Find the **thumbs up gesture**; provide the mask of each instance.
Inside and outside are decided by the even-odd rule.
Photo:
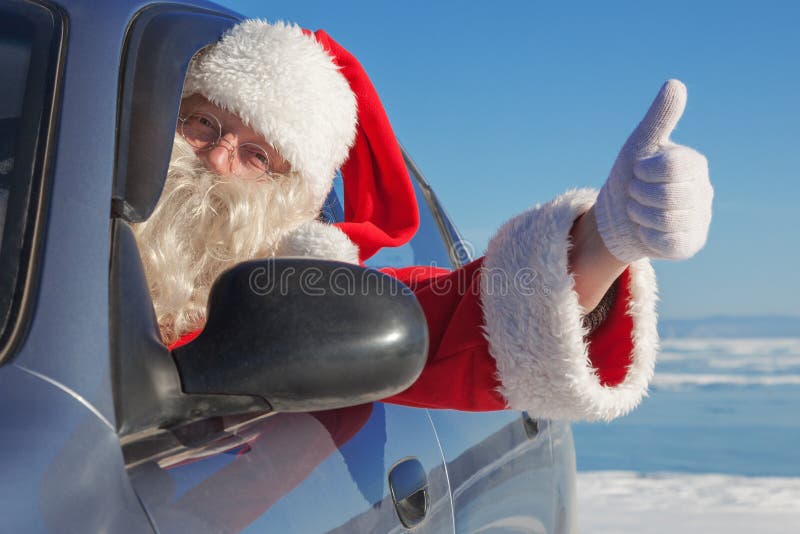
[[[707,159],[692,148],[673,143],[668,139],[685,109],[687,95],[685,86],[679,80],[669,80],[663,86],[644,118],[625,143],[616,160],[609,176],[599,194],[595,207],[598,230],[608,250],[620,261],[628,263],[644,257],[672,259],[686,259],[698,252],[705,244],[710,223],[713,191],[709,178]]]

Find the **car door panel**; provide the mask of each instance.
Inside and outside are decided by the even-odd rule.
[[[399,461],[409,457],[419,459],[428,475],[430,507],[428,517],[414,532],[452,532],[452,512],[444,465],[433,429],[425,411],[376,403],[325,412],[270,415],[222,434],[215,443],[207,443],[201,448],[176,449],[172,455],[136,465],[129,470],[133,484],[160,533],[185,532],[188,524],[197,532],[387,532],[400,526],[387,482],[387,472]]]
[[[446,461],[454,504],[456,532],[470,533],[492,531],[533,532],[554,532],[552,493],[554,478],[549,422],[530,420],[525,413],[514,411],[479,413],[468,413],[442,410],[431,412]]]
[[[0,425],[4,439],[0,440],[0,456],[3,460],[0,491],[4,514],[1,532],[120,532],[152,532],[149,522],[124,472],[123,461],[116,432],[96,409],[62,383],[18,365],[6,365],[0,371],[0,400],[4,408],[0,413]]]

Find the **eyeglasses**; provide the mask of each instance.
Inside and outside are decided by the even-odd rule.
[[[238,165],[232,167],[234,175],[256,179],[277,174],[279,170],[273,169],[270,165],[270,156],[266,149],[256,143],[243,143],[235,145],[223,137],[223,129],[220,121],[213,113],[194,111],[183,117],[179,117],[179,132],[186,141],[197,151],[209,151],[220,145],[228,151],[230,164],[238,156]]]

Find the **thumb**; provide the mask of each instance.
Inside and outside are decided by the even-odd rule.
[[[671,79],[664,83],[643,119],[628,139],[625,145],[624,149],[637,152],[645,151],[649,148],[666,143],[682,115],[685,108],[687,97],[687,91],[685,85],[677,79]]]

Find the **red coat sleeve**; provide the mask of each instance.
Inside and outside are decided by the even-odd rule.
[[[385,273],[395,276],[413,290],[424,311],[428,325],[430,342],[428,360],[420,377],[408,390],[384,400],[386,402],[418,407],[455,409],[466,411],[484,411],[505,409],[509,406],[499,391],[501,384],[498,376],[496,363],[489,351],[488,341],[484,333],[484,323],[480,294],[483,257],[456,271],[425,267],[413,267],[401,269],[382,269]],[[589,361],[604,386],[616,386],[623,381],[631,362],[633,320],[626,313],[626,303],[630,300],[629,273],[625,271],[619,281],[620,289],[605,321],[587,337]]]
[[[383,271],[396,277],[412,289],[424,311],[429,331],[429,356],[425,367],[420,377],[409,389],[384,401],[411,406],[476,411],[500,410],[506,408],[506,402],[499,393],[494,361],[489,354],[482,330],[483,323],[479,297],[479,279],[482,260],[478,260],[456,271],[425,267],[415,267],[400,269],[384,269]]]

